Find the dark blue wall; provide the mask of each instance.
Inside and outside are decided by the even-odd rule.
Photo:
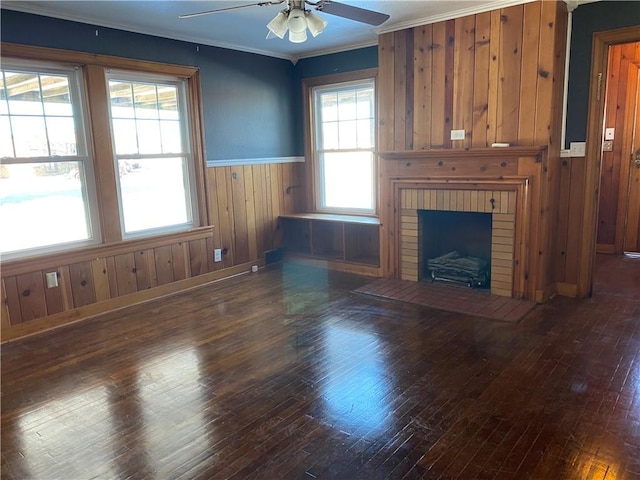
[[[205,137],[208,160],[303,156],[303,145],[295,133],[302,116],[297,93],[298,85],[295,80],[294,66],[290,61],[254,54],[178,41],[7,10],[2,10],[0,17],[0,41],[6,42],[86,52],[199,67],[201,72]]]
[[[588,96],[590,81],[591,58],[593,33],[637,25],[640,26],[640,1],[601,1],[582,5],[573,11],[571,47],[567,104],[566,147],[573,141],[585,141],[588,110]]]
[[[296,64],[295,71],[297,78],[302,79],[306,78],[353,71],[370,68],[374,68],[378,66],[378,46],[369,47],[332,54],[302,59]]]
[[[302,111],[302,80],[306,78],[322,76],[353,71],[370,68],[376,68],[378,65],[378,46],[372,46],[359,49],[342,52],[320,56],[312,57],[299,60],[295,67],[294,76],[296,87],[298,94],[295,99],[297,111]],[[299,122],[295,131],[298,138],[302,141],[303,137],[303,123]]]

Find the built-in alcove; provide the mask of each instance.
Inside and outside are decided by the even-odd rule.
[[[419,280],[431,281],[436,272],[434,268],[429,268],[428,260],[435,259],[457,252],[461,258],[481,259],[486,262],[487,280],[481,284],[477,283],[473,286],[480,286],[486,288],[490,287],[490,270],[492,243],[492,213],[457,211],[425,210],[418,210],[418,255],[421,264],[419,268]],[[461,271],[460,278],[466,277]],[[453,276],[445,279],[454,280]],[[450,277],[448,274],[442,277]]]

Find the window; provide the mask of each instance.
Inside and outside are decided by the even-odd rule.
[[[15,256],[22,252],[34,253],[57,250],[99,241],[92,162],[87,145],[81,76],[79,69],[36,62],[26,62],[3,60],[0,82],[0,156],[2,160],[0,167],[0,216],[4,231],[0,237],[0,250],[5,258]]]
[[[0,252],[4,260],[73,249],[83,246],[116,243],[133,238],[184,231],[207,224],[206,214],[200,81],[197,67],[174,65],[76,52],[3,44],[3,60],[0,72],[0,186]]]
[[[188,228],[193,225],[194,194],[193,187],[193,162],[188,135],[188,114],[184,80],[144,76],[123,72],[113,72],[108,75],[110,103],[110,113],[113,137],[122,228],[124,237]]]
[[[357,80],[313,86],[311,92],[312,155],[315,167],[316,209],[326,211],[362,213],[375,213],[375,207],[375,81],[373,77]]]

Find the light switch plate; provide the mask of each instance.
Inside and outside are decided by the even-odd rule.
[[[605,131],[605,140],[614,140],[615,130],[615,128],[606,128]]]
[[[612,152],[613,150],[613,141],[609,140],[603,142],[602,149],[603,152]]]

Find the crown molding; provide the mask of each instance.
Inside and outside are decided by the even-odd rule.
[[[433,15],[409,21],[392,24],[375,30],[377,34],[383,34],[439,22],[477,14],[508,7],[532,2],[537,0],[495,0],[495,1],[477,6],[460,9],[442,14]]]

